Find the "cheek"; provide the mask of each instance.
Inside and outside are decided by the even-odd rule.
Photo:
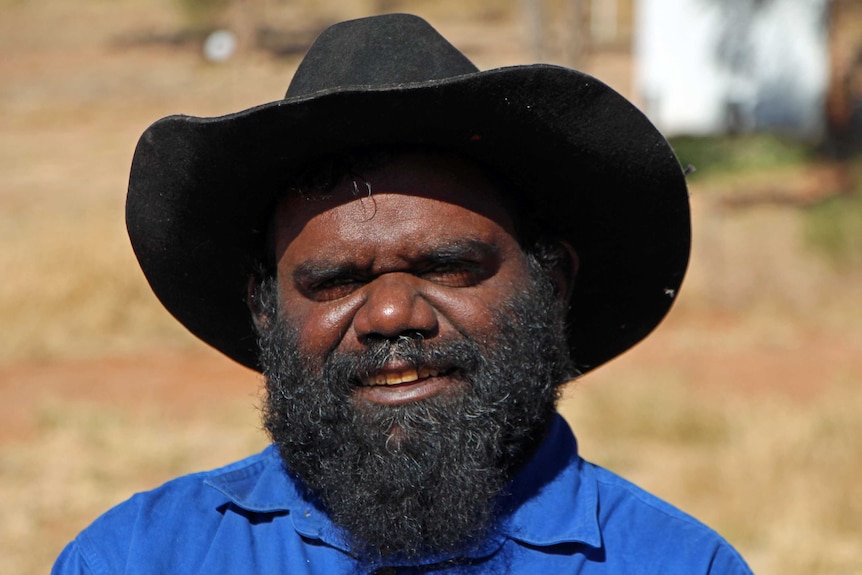
[[[448,289],[432,286],[422,294],[437,314],[441,337],[465,336],[480,341],[485,341],[488,335],[495,330],[496,311],[500,302],[499,298],[495,297],[493,290],[486,289],[484,286],[464,289]]]
[[[334,302],[317,303],[305,298],[294,289],[279,287],[282,318],[291,326],[298,330],[300,352],[311,357],[324,357],[339,346],[349,331],[353,317],[362,304],[362,298],[359,294]]]
[[[445,337],[448,331],[452,336],[456,332],[462,336],[466,336],[482,343],[488,343],[498,336],[500,315],[510,302],[528,288],[526,265],[521,273],[520,266],[510,274],[502,273],[478,286],[464,289],[453,289],[430,285],[423,293],[438,315],[441,327],[441,335]]]

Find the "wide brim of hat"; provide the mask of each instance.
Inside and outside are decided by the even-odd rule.
[[[256,338],[245,299],[249,277],[259,257],[274,201],[294,168],[324,154],[372,145],[421,144],[452,150],[484,162],[510,179],[562,239],[568,241],[579,254],[580,266],[567,319],[570,346],[580,371],[587,372],[636,344],[662,320],[674,301],[687,266],[690,243],[690,220],[687,190],[682,170],[668,143],[641,112],[605,84],[580,72],[548,64],[503,68],[421,83],[341,89],[273,102],[215,119],[174,115],[155,122],[140,138],[133,160],[127,199],[127,225],[134,251],[150,285],[165,307],[196,336],[240,363],[259,371]]]

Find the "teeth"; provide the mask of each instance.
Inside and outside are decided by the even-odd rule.
[[[423,367],[419,370],[413,369],[408,369],[396,372],[379,373],[363,378],[362,385],[395,385],[405,383],[409,383],[430,377],[436,377],[439,373],[439,371]]]
[[[400,373],[390,373],[385,375],[385,384],[390,385],[412,382],[418,379],[419,375],[416,370],[407,370]]]

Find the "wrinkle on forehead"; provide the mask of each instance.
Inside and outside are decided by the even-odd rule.
[[[504,206],[501,189],[481,166],[467,159],[448,154],[407,152],[394,156],[384,165],[361,175],[361,181],[346,177],[325,196],[319,197],[309,194],[287,196],[278,205],[272,221],[276,253],[280,252],[295,239],[312,219],[332,218],[332,223],[346,229],[349,224],[372,224],[367,226],[357,225],[355,232],[373,236],[383,233],[394,225],[407,226],[411,218],[415,220],[416,233],[440,234],[441,229],[423,229],[422,212],[410,208],[408,197],[422,197],[439,204],[439,209],[445,213],[448,204],[463,208],[481,218],[491,219],[514,236],[514,228],[511,215]],[[405,201],[379,203],[377,199],[384,195],[404,195]],[[433,209],[433,203],[426,203],[427,209]],[[402,203],[406,210],[399,210]]]

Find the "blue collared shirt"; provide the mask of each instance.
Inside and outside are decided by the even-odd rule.
[[[138,494],[104,514],[67,546],[54,566],[53,575],[89,574],[246,574],[251,573],[330,574],[355,572],[356,567],[339,532],[320,508],[306,498],[284,469],[276,450],[270,446],[262,453],[217,470],[180,477],[150,492]],[[575,438],[564,420],[557,415],[549,434],[531,461],[514,480],[510,491],[518,506],[499,529],[472,553],[472,567],[461,566],[457,572],[539,574],[575,573],[582,574],[751,574],[744,561],[724,539],[701,523],[614,474],[579,458]],[[450,573],[426,566],[382,565],[379,573]],[[428,558],[428,563],[438,563],[443,557]]]

